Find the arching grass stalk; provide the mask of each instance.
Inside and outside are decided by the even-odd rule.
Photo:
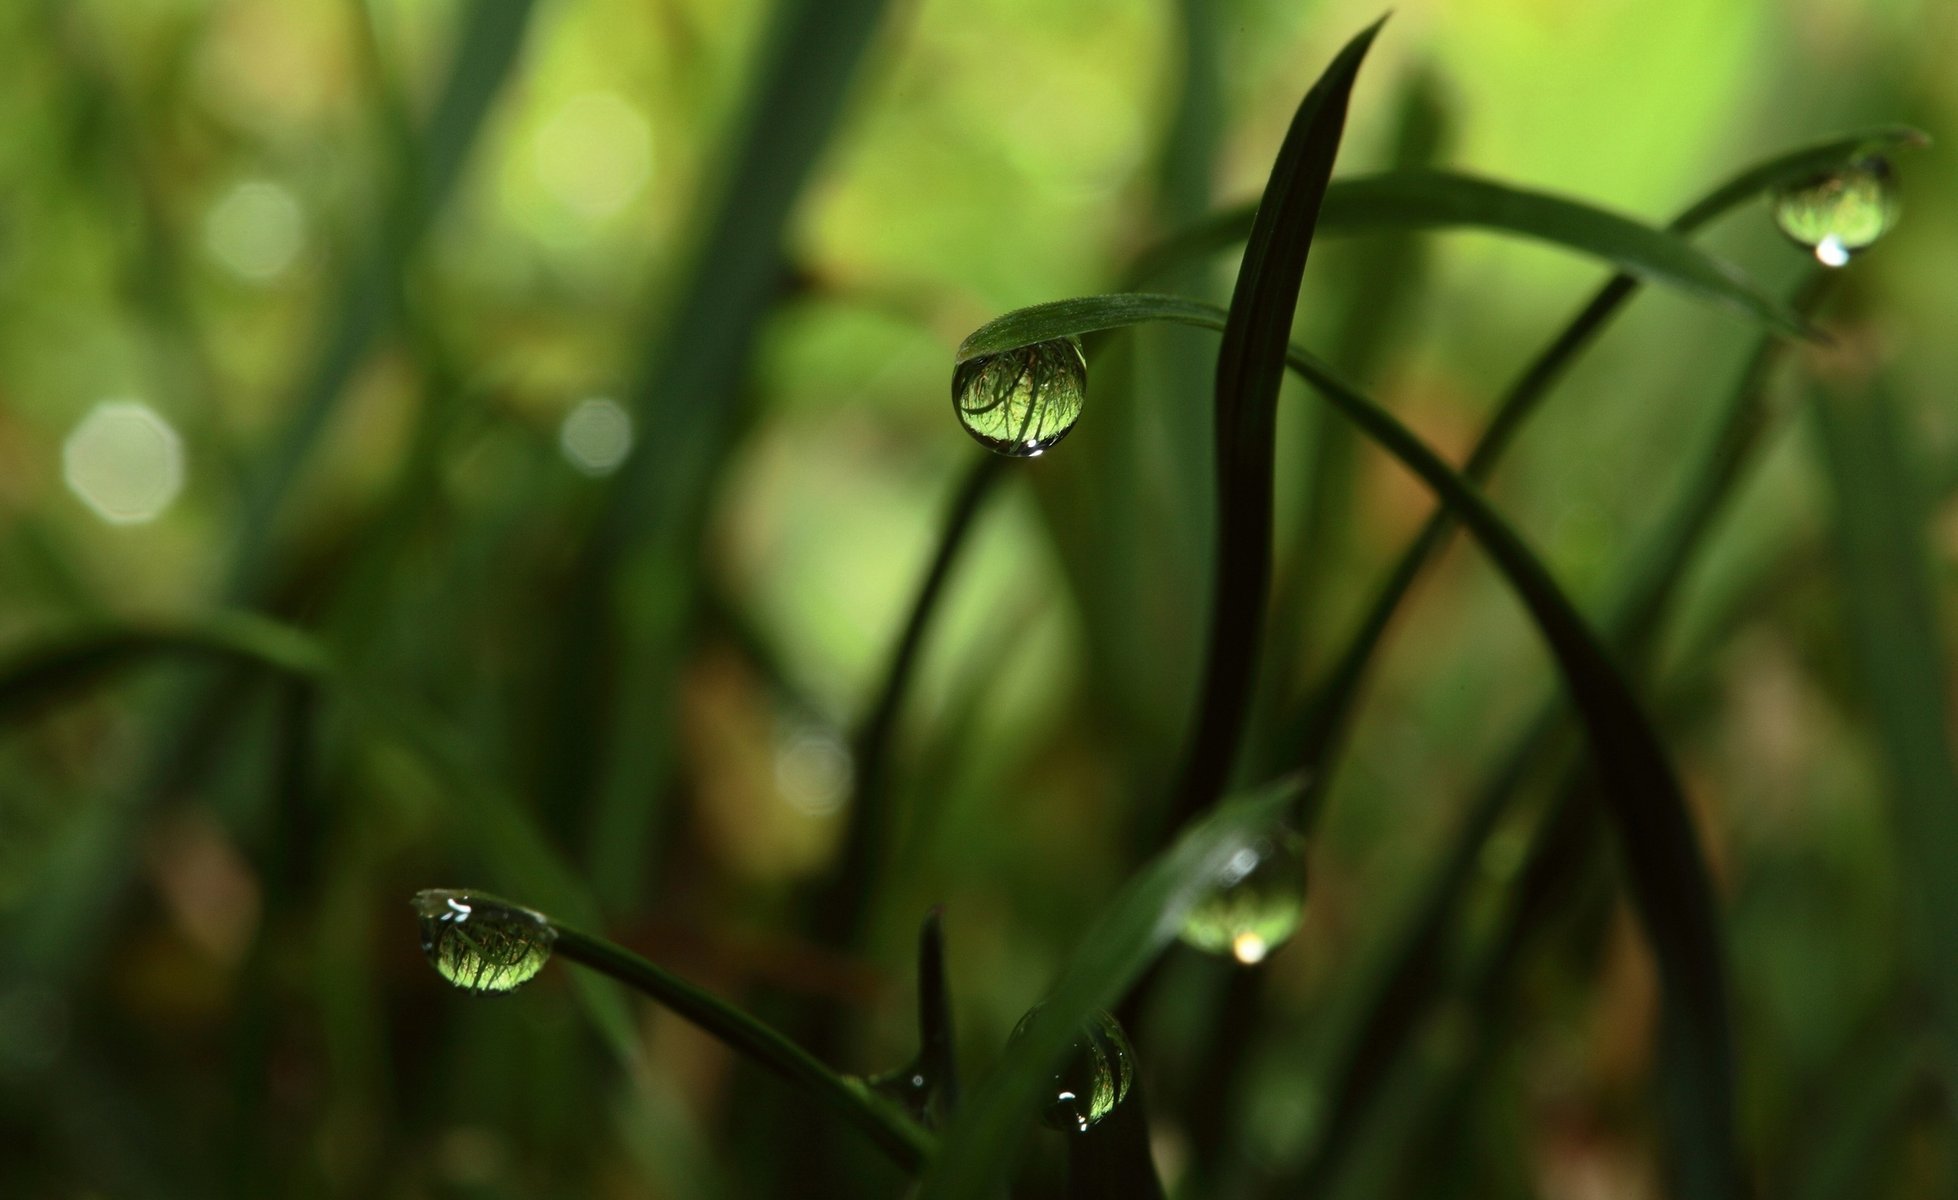
[[[1468,906],[1466,894],[1488,838],[1508,810],[1517,791],[1552,751],[1565,725],[1565,705],[1553,696],[1527,724],[1478,789],[1442,863],[1427,882],[1422,897],[1399,928],[1362,1001],[1352,1007],[1360,1022],[1350,1035],[1332,1039],[1339,1051],[1328,1075],[1329,1116],[1304,1175],[1315,1195],[1331,1180],[1360,1138],[1375,1097],[1386,1083],[1415,1027],[1444,995],[1438,981],[1450,932]],[[1662,621],[1694,557],[1759,454],[1770,426],[1766,388],[1785,341],[1765,336],[1743,370],[1707,453],[1658,529],[1654,544],[1634,563],[1605,623],[1608,634],[1634,674],[1648,669]],[[1815,311],[1835,276],[1817,269],[1796,291],[1790,307],[1806,319]]]
[[[1384,578],[1339,660],[1273,747],[1279,761],[1309,770],[1320,785],[1309,791],[1299,822],[1308,828],[1316,816],[1316,806],[1326,794],[1333,758],[1359,696],[1360,687],[1392,620],[1415,581],[1455,527],[1452,514],[1444,507],[1437,509]],[[1592,342],[1640,286],[1640,277],[1627,271],[1608,280],[1507,389],[1461,471],[1470,482],[1485,483],[1519,431],[1582,350]],[[1925,135],[1907,127],[1887,126],[1838,137],[1778,156],[1743,170],[1685,209],[1665,228],[1669,233],[1685,236],[1779,184],[1836,163],[1869,145],[1919,146]]]
[[[611,977],[664,1006],[736,1051],[782,1077],[864,1134],[901,1168],[914,1173],[922,1169],[932,1151],[932,1137],[858,1080],[837,1073],[776,1029],[624,948],[554,921],[548,922],[556,935],[554,951],[567,959]]]

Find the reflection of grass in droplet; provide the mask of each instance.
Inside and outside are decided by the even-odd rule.
[[[1900,211],[1900,191],[1893,168],[1883,156],[1871,155],[1853,161],[1840,169],[1811,176],[1778,191],[1774,199],[1775,224],[1792,240],[1813,251],[1820,262],[1833,268],[1845,265],[1853,254],[1868,247],[1894,226]]]
[[[484,994],[508,993],[535,976],[549,959],[556,933],[540,914],[481,895],[460,891],[433,889],[418,893],[412,902],[420,919],[422,947],[432,966],[445,980],[467,991]]]
[[[1036,457],[1065,437],[1079,418],[1085,399],[1087,364],[1078,338],[1066,337],[966,361],[958,366],[953,381],[954,406],[962,425],[981,444],[998,453],[1014,457]]]
[[[1262,839],[1235,855],[1216,885],[1190,910],[1180,935],[1186,943],[1209,954],[1230,955],[1246,965],[1258,962],[1293,935],[1301,923],[1307,881],[1303,838],[1287,829]]]
[[[1086,1132],[1111,1114],[1127,1097],[1133,1084],[1134,1066],[1132,1047],[1118,1022],[1106,1011],[1097,1012],[1076,1035],[1052,1081],[1052,1089],[1042,1113],[1043,1122],[1062,1132]],[[1018,1038],[1041,1009],[1037,1006],[1022,1017],[1013,1034]]]

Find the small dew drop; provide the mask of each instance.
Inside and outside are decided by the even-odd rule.
[[[1045,1124],[1061,1132],[1084,1133],[1105,1119],[1128,1097],[1134,1080],[1134,1054],[1128,1038],[1113,1016],[1100,1010],[1079,1030],[1052,1082],[1050,1097],[1041,1115]],[[1022,1017],[1013,1034],[1017,1039],[1028,1027],[1042,1007],[1037,1006]]]
[[[1220,870],[1210,890],[1190,909],[1180,934],[1182,941],[1203,952],[1228,956],[1245,965],[1256,964],[1294,935],[1301,922],[1307,884],[1304,840],[1295,832],[1285,828],[1263,836],[1234,854]]]
[[[1773,200],[1776,224],[1789,239],[1808,249],[1824,265],[1835,269],[1847,264],[1852,256],[1872,245],[1894,226],[1900,213],[1900,191],[1894,170],[1884,157],[1869,154],[1838,169],[1815,174],[1780,189]]]
[[[1067,436],[1078,420],[1086,397],[1086,359],[1078,338],[1067,337],[968,360],[956,367],[952,387],[955,410],[962,425],[976,441],[997,453],[1011,457],[1035,458]]]
[[[433,888],[417,893],[412,902],[419,917],[422,949],[437,973],[456,987],[477,994],[506,994],[534,977],[549,960],[556,933],[542,914],[478,893]]]

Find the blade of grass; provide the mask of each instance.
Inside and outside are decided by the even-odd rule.
[[[1517,215],[1540,206],[1560,224],[1573,214],[1565,205],[1596,213],[1582,203],[1442,170],[1400,170],[1331,181],[1320,217],[1320,234],[1342,236],[1404,228],[1478,228],[1539,236],[1536,227],[1518,227]],[[1864,149],[1928,146],[1928,135],[1910,126],[1887,125],[1872,127],[1804,146],[1751,166],[1734,175],[1678,216],[1667,228],[1679,233],[1694,229],[1780,184],[1835,165]],[[1132,286],[1153,279],[1182,262],[1212,254],[1247,239],[1254,218],[1255,206],[1243,205],[1203,217],[1138,254],[1125,277]],[[1668,255],[1637,268],[1657,279],[1664,276],[1661,262]],[[1370,194],[1386,203],[1383,211],[1372,211],[1362,200]],[[1701,263],[1691,270],[1696,279],[1713,280]],[[1589,252],[1611,261],[1611,253],[1602,245]],[[1467,185],[1457,193],[1453,183],[1458,179]]]
[[[884,843],[890,831],[889,796],[889,756],[900,711],[920,659],[925,639],[980,509],[1003,475],[1006,459],[989,453],[974,462],[947,509],[938,542],[874,700],[853,739],[856,777],[841,848],[813,902],[811,932],[822,945],[854,946],[861,936],[863,923],[881,889]]]
[[[991,1200],[1010,1166],[1021,1132],[1036,1110],[1039,1089],[1079,1028],[1095,1011],[1112,1004],[1176,936],[1185,914],[1231,857],[1281,818],[1298,787],[1297,780],[1283,780],[1222,804],[1193,823],[1172,846],[1142,867],[1079,942],[1049,996],[950,1126],[920,1190],[918,1200]]]
[[[849,83],[884,14],[885,0],[785,0],[777,8],[748,94],[723,152],[729,167],[698,208],[692,257],[683,269],[632,392],[635,423],[662,436],[639,440],[615,477],[602,515],[570,577],[555,684],[547,696],[547,761],[540,787],[568,811],[583,815],[593,796],[588,851],[602,894],[615,904],[630,901],[642,886],[654,805],[670,756],[667,709],[691,605],[666,600],[634,629],[622,628],[615,591],[621,579],[690,571],[707,494],[737,424],[739,386],[750,360],[750,346],[784,279],[781,245],[784,227],[843,110]]]
[[[948,1117],[956,1113],[961,1099],[950,997],[946,974],[941,910],[933,909],[926,919],[920,933],[918,961],[918,991],[920,1042],[919,1065],[928,1090],[938,1097],[940,1111]]]
[[[1853,654],[1888,785],[1917,950],[1917,964],[1936,1007],[1944,1052],[1940,1066],[1947,1088],[1958,1087],[1958,1049],[1950,1040],[1958,1031],[1958,874],[1958,772],[1953,765],[1939,608],[1925,541],[1932,511],[1923,501],[1916,465],[1907,453],[1895,398],[1875,381],[1862,384],[1831,382],[1814,387],[1812,405],[1822,464],[1834,494],[1833,537],[1846,618],[1844,632]]]
[[[1442,997],[1437,986],[1450,931],[1467,905],[1467,893],[1485,845],[1524,781],[1553,755],[1565,718],[1564,705],[1554,696],[1544,704],[1479,787],[1440,867],[1432,872],[1359,1001],[1351,1007],[1359,1021],[1354,1031],[1335,1039],[1335,1063],[1328,1073],[1329,1115],[1305,1176],[1321,1181],[1334,1177],[1414,1029]],[[1651,546],[1636,558],[1608,611],[1606,630],[1631,670],[1644,673],[1666,611],[1696,556],[1761,449],[1771,415],[1766,394],[1770,373],[1786,343],[1769,335],[1761,339],[1739,379],[1704,458],[1660,523]],[[1797,291],[1789,307],[1807,320],[1836,276],[1818,269]]]
[[[384,212],[382,236],[366,260],[348,277],[319,342],[319,353],[299,390],[295,413],[247,491],[228,592],[234,601],[247,601],[261,587],[281,508],[320,435],[327,427],[356,369],[397,309],[401,264],[409,261],[455,187],[487,113],[519,55],[529,23],[534,0],[483,0],[466,8],[452,66],[422,138],[419,170],[399,180]]]
[[[838,1074],[778,1031],[715,996],[619,946],[552,920],[555,953],[619,981],[672,1011],[747,1058],[768,1068],[859,1129],[900,1167],[914,1172],[922,1168],[930,1155],[931,1137],[857,1080]]]
[[[1358,698],[1360,687],[1394,616],[1418,576],[1453,530],[1452,516],[1439,508],[1385,577],[1340,658],[1295,719],[1291,762],[1301,765],[1328,786],[1314,791],[1314,803],[1328,791],[1338,745]],[[1530,362],[1504,394],[1462,470],[1469,481],[1486,481],[1520,429],[1577,356],[1604,328],[1639,286],[1638,278],[1623,273],[1607,281],[1564,328]],[[1863,147],[1922,145],[1925,135],[1905,127],[1885,126],[1835,138],[1780,155],[1743,170],[1692,204],[1667,226],[1669,233],[1684,236],[1784,181],[1839,161]],[[1302,812],[1301,823],[1309,826],[1316,813]]]
[[[1618,838],[1634,902],[1658,962],[1664,1000],[1660,1042],[1662,1103],[1683,1195],[1731,1196],[1742,1178],[1733,1140],[1733,1054],[1716,904],[1683,793],[1652,723],[1603,644],[1536,557],[1472,485],[1392,416],[1303,350],[1288,345],[1284,361],[1372,439],[1416,474],[1475,536],[1525,606],[1551,650],[1583,722]],[[1160,306],[1159,318],[1221,329],[1223,313],[1195,301],[1177,300]],[[1130,296],[1117,306],[1126,319],[1134,318],[1143,298]],[[1082,316],[1087,328],[1105,327],[1091,311]]]
[[[1241,264],[1218,355],[1215,390],[1216,542],[1209,631],[1194,732],[1187,743],[1165,830],[1174,830],[1216,800],[1226,785],[1242,736],[1251,699],[1271,569],[1272,510],[1277,398],[1285,373],[1285,356],[1316,219],[1340,144],[1351,90],[1381,22],[1376,22],[1349,41],[1303,98],[1276,159]]]

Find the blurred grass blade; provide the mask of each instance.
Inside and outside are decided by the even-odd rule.
[[[858,1128],[901,1167],[914,1172],[922,1167],[930,1152],[931,1138],[889,1104],[876,1097],[862,1082],[839,1075],[774,1028],[614,943],[551,921],[557,936],[554,952],[604,974],[648,996],[744,1056],[773,1071]]]
[[[1813,404],[1822,461],[1834,494],[1833,532],[1848,638],[1881,757],[1905,874],[1905,902],[1914,907],[1917,965],[1936,1005],[1947,1088],[1958,1082],[1958,903],[1958,771],[1954,771],[1938,601],[1926,541],[1932,511],[1922,498],[1916,465],[1906,453],[1895,400],[1880,384],[1817,384]]]
[[[1285,374],[1285,355],[1316,220],[1341,140],[1351,90],[1381,22],[1377,20],[1346,44],[1301,102],[1274,164],[1244,253],[1218,355],[1215,387],[1216,541],[1209,633],[1195,727],[1186,748],[1166,830],[1173,830],[1216,799],[1226,785],[1242,736],[1251,698],[1271,571],[1277,397]]]
[[[1184,915],[1227,862],[1282,816],[1294,799],[1299,783],[1289,778],[1227,802],[1193,824],[1171,847],[1144,866],[1077,945],[1061,977],[1033,1019],[1013,1041],[991,1074],[973,1091],[965,1108],[949,1128],[919,1193],[920,1200],[992,1200],[1010,1167],[1022,1131],[1037,1110],[1038,1091],[1079,1027],[1097,1010],[1113,1004],[1178,933]]]
[[[328,670],[324,653],[309,637],[276,622],[248,614],[229,614],[192,625],[161,624],[141,626],[119,623],[70,632],[47,639],[0,662],[0,727],[32,715],[78,691],[99,685],[123,671],[160,657],[185,656],[225,660],[264,666],[283,674],[312,679]]]
[[[885,13],[885,0],[780,0],[773,13],[751,86],[719,156],[728,166],[695,206],[687,256],[631,392],[634,422],[662,436],[639,439],[615,478],[602,515],[572,574],[564,606],[555,682],[550,696],[543,787],[571,818],[590,817],[588,854],[599,890],[612,903],[627,903],[643,887],[656,798],[671,755],[669,707],[691,605],[670,595],[641,606],[628,626],[613,609],[620,578],[655,579],[692,574],[691,557],[708,490],[737,425],[739,390],[756,333],[783,283],[782,232],[845,106],[848,86]]]
[[[1663,1106],[1683,1194],[1692,1198],[1734,1195],[1741,1178],[1733,1131],[1733,1047],[1715,899],[1684,796],[1652,723],[1604,646],[1536,557],[1472,485],[1392,416],[1303,350],[1287,346],[1286,363],[1433,490],[1452,515],[1470,529],[1520,598],[1549,646],[1584,723],[1622,851],[1631,893],[1658,961],[1665,1000],[1661,1036]],[[1161,306],[1160,318],[1222,329],[1224,315],[1214,307],[1178,299]],[[1144,297],[1128,296],[1114,307],[1126,324],[1140,320]],[[1075,302],[1085,328],[1107,328],[1086,302]]]
[[[422,159],[414,176],[395,180],[395,192],[383,217],[383,231],[369,258],[350,275],[321,339],[319,355],[301,387],[294,415],[249,490],[231,573],[230,598],[243,601],[260,585],[280,509],[361,361],[387,324],[399,300],[400,273],[454,189],[489,108],[520,54],[534,0],[480,0],[460,10],[463,23],[453,62],[422,141]]]
[[[866,914],[874,910],[883,874],[884,841],[889,832],[889,756],[902,706],[919,662],[930,625],[939,610],[953,572],[979,512],[1003,475],[1007,459],[988,453],[975,460],[952,499],[940,530],[939,540],[874,700],[852,742],[856,782],[848,806],[842,846],[812,906],[810,920],[814,937],[823,945],[850,946],[857,943]]]

